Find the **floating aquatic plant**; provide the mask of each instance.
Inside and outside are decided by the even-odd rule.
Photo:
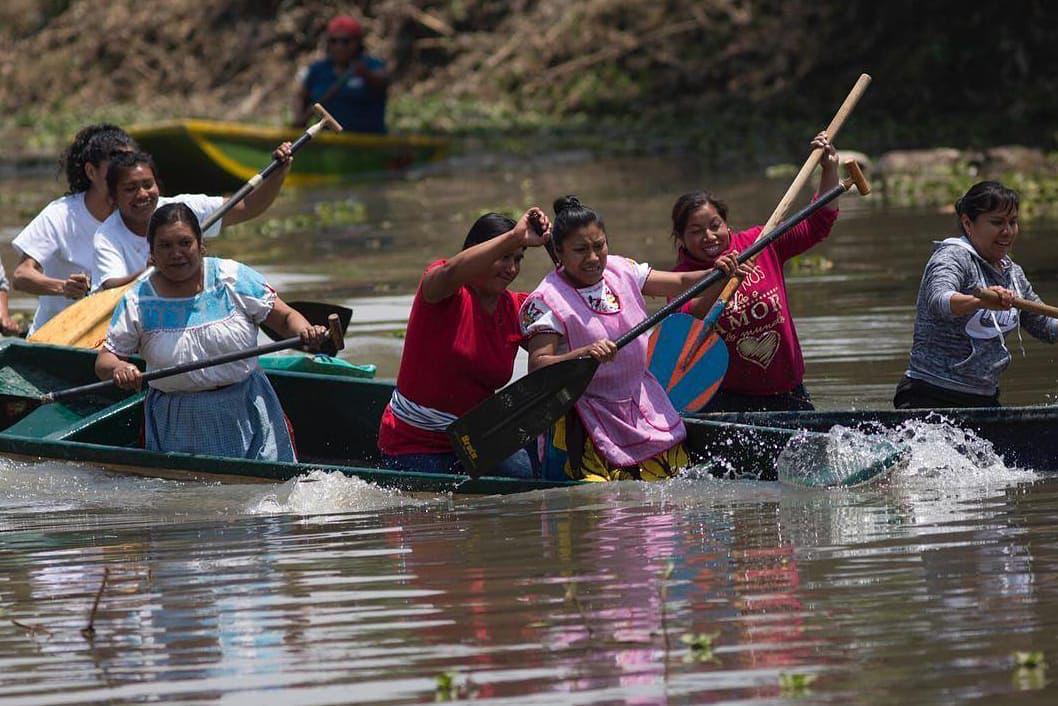
[[[717,662],[719,661],[714,654],[713,649],[713,643],[720,633],[687,633],[681,636],[681,642],[687,646],[688,651],[682,659],[686,662]]]
[[[779,675],[779,683],[782,694],[787,697],[800,696],[804,695],[810,692],[809,686],[816,681],[817,676],[809,673],[789,673],[781,672]]]
[[[834,269],[834,262],[825,256],[817,254],[802,254],[791,259],[790,264],[790,272],[799,275],[819,275]]]
[[[1016,667],[1028,669],[1046,669],[1045,654],[1041,651],[1015,651],[1012,656]]]
[[[478,691],[476,685],[467,677],[461,680],[458,673],[450,671],[444,671],[435,676],[435,701],[440,702],[471,699],[476,698]]]

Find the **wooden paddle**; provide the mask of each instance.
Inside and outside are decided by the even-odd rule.
[[[60,312],[28,337],[29,342],[54,344],[88,348],[98,348],[104,340],[113,310],[132,284],[151,275],[153,268],[148,268],[137,280],[122,287],[100,290],[72,304]],[[209,215],[201,225],[204,233],[273,173],[283,165],[279,160],[273,160],[270,164],[252,178],[215,211]],[[339,133],[343,128],[317,103],[313,108],[322,119],[310,127],[290,146],[293,154],[327,126]]]
[[[188,363],[150,371],[143,374],[142,379],[145,383],[189,372],[284,350],[302,347],[300,337],[293,337],[247,350],[238,351]],[[116,385],[112,379],[47,393],[36,397],[0,394],[0,404],[6,404],[6,412],[10,417],[10,423],[17,421],[39,406],[109,389]],[[344,347],[344,339],[338,315],[334,314],[328,320],[329,336],[327,352],[333,355]]]
[[[818,165],[823,153],[822,148],[813,150],[759,234],[758,240],[767,236],[785,216],[794,201]],[[871,82],[871,77],[864,72],[858,79],[826,129],[829,138],[832,142],[855,107]],[[742,279],[736,276],[727,283],[718,299],[727,302],[741,284]]]
[[[537,370],[496,393],[450,425],[446,431],[456,452],[470,476],[477,477],[489,470],[549,428],[570,409],[588,386],[599,364],[594,358],[586,357],[560,362]],[[749,260],[786,232],[855,185],[862,195],[869,193],[870,187],[857,165],[850,161],[846,165],[851,175],[805,207],[737,256],[739,263]],[[682,307],[685,303],[721,280],[724,272],[713,270],[696,284],[613,342],[620,349]]]
[[[1047,305],[1041,302],[1027,300],[1016,296],[1013,300],[1014,307],[1022,310],[1043,315],[1052,318],[1058,318],[1058,307]],[[978,299],[991,304],[1000,304],[1000,299],[999,295],[989,289],[979,288],[974,291],[974,296]]]
[[[677,409],[686,412],[696,411],[708,403],[717,390],[726,370],[726,355],[722,369],[715,364],[722,356],[709,348],[725,344],[715,332],[714,328],[728,302],[742,283],[742,277],[735,277],[729,280],[701,325],[688,327],[667,323],[654,332],[652,339],[651,370],[670,394]],[[814,149],[809,156],[762,229],[757,239],[767,236],[785,216],[794,201],[812,175],[823,154],[823,149]],[[826,129],[829,139],[834,139],[870,84],[871,76],[862,73]],[[681,331],[694,337],[692,341],[675,340]],[[674,355],[680,356],[673,361],[665,359]]]

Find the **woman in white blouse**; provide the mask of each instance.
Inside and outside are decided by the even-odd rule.
[[[142,384],[141,371],[127,359],[138,352],[151,370],[251,348],[256,345],[261,322],[286,336],[300,336],[306,348],[315,350],[326,337],[327,328],[313,325],[282,301],[258,272],[235,261],[206,257],[197,215],[181,202],[161,206],[151,217],[146,233],[156,270],[151,277],[133,284],[116,309],[103,347],[97,357],[96,372],[101,379],[112,379],[121,389],[138,390]],[[145,445],[152,450],[268,460],[296,461],[293,445],[279,401],[254,357],[153,381],[145,402]]]

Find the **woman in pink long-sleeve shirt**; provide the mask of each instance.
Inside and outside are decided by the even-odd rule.
[[[732,297],[716,325],[729,350],[729,367],[718,392],[703,411],[808,410],[814,408],[803,384],[804,362],[788,302],[782,265],[789,259],[806,251],[827,237],[838,214],[837,208],[824,207],[774,242],[759,254],[742,284]],[[672,208],[673,236],[679,253],[675,271],[691,271],[711,268],[718,257],[729,252],[739,253],[755,241],[764,227],[759,225],[734,234],[728,224],[727,206],[708,191],[697,191],[682,195]],[[824,149],[819,194],[838,185],[837,154],[824,131],[813,139],[811,147]],[[704,318],[715,299],[716,292],[707,292],[681,309],[699,318]]]

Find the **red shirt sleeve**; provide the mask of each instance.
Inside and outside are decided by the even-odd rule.
[[[782,263],[805,252],[822,241],[830,234],[832,227],[838,216],[839,212],[837,208],[823,207],[806,219],[797,224],[793,229],[778,238],[771,246]],[[819,194],[813,197],[814,202]]]

